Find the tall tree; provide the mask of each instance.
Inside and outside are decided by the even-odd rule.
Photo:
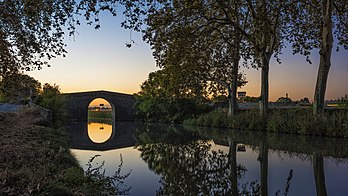
[[[226,50],[229,57],[233,75],[236,75],[240,57],[246,55],[245,59],[261,68],[261,104],[260,111],[261,115],[266,116],[268,108],[268,100],[269,86],[268,82],[269,74],[269,61],[273,54],[277,57],[283,47],[287,35],[288,21],[288,8],[292,5],[292,1],[284,0],[271,1],[261,0],[254,0],[242,1],[238,0],[230,1],[204,1],[200,0],[188,1],[152,1],[140,0],[136,1],[124,0],[127,9],[125,13],[128,18],[123,24],[126,28],[141,30],[141,26],[145,23],[148,25],[151,37],[156,39],[165,36],[159,44],[168,43],[172,43],[173,39],[168,39],[167,34],[173,32],[182,32],[180,30],[190,25],[196,25],[195,32],[203,32],[204,38],[201,36],[197,39],[202,42],[215,36],[213,32],[218,34],[223,42],[227,45]],[[162,25],[153,25],[153,21],[159,18],[163,21]],[[170,47],[166,45],[160,54],[170,51]],[[235,80],[232,84],[233,89],[231,94],[235,96]],[[156,50],[156,41],[152,44]],[[208,49],[215,48],[210,46],[206,45]],[[204,68],[206,73],[210,69]],[[222,42],[215,41],[217,44]]]
[[[96,29],[100,27],[98,14],[99,15],[100,11],[107,10],[116,16],[116,6],[117,0],[80,0],[82,1],[68,0],[55,1],[47,0],[37,0],[33,1],[24,0],[0,1],[0,76],[10,72],[14,72],[24,70],[41,69],[43,65],[48,65],[48,60],[60,55],[64,56],[67,52],[65,49],[64,34],[74,35],[76,29],[76,25],[80,24],[80,18],[86,19],[87,23],[94,26]]]
[[[315,89],[313,109],[313,114],[322,114],[325,106],[325,96],[329,72],[331,65],[331,57],[334,40],[334,35],[338,42],[337,44],[342,46],[346,49],[348,49],[348,4],[346,0],[316,0],[312,1],[298,1],[297,6],[291,13],[293,14],[292,21],[293,26],[291,35],[292,35],[291,41],[294,49],[294,53],[299,53],[306,56],[308,62],[311,62],[309,58],[311,54],[311,49],[319,49],[319,53],[320,57]],[[321,7],[320,11],[317,10]]]
[[[202,85],[213,93],[227,93],[229,98],[229,114],[234,114],[237,109],[237,104],[236,97],[237,87],[245,84],[242,75],[238,73],[239,69],[239,62],[241,54],[243,38],[238,31],[234,31],[232,26],[224,26],[215,22],[211,23],[210,16],[218,16],[222,13],[221,8],[226,6],[225,3],[213,1],[199,1],[177,1],[173,2],[169,1],[124,1],[127,9],[125,13],[129,19],[122,24],[127,28],[141,30],[141,25],[146,22],[146,28],[144,31],[144,39],[149,42],[154,51],[154,56],[159,67],[181,67],[172,70],[180,71],[186,74],[189,79],[194,78],[200,80]],[[228,13],[230,17],[234,17],[242,26],[247,20],[247,14],[239,14],[244,11],[240,7],[242,1],[234,1],[236,2],[227,3],[233,13]],[[145,20],[139,20],[139,15],[145,15]],[[157,7],[158,3],[162,6]]]
[[[270,60],[273,55],[275,56],[278,62],[280,62],[278,56],[281,52],[281,50],[284,46],[284,43],[288,35],[287,32],[288,28],[289,14],[288,9],[294,4],[290,1],[284,0],[269,1],[263,0],[248,0],[248,8],[251,12],[251,18],[249,23],[251,26],[249,27],[250,31],[243,33],[251,44],[255,62],[261,69],[261,91],[260,114],[265,117],[267,115],[269,98],[269,72]]]

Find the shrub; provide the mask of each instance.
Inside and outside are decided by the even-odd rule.
[[[39,95],[37,102],[37,104],[47,109],[51,110],[52,114],[52,123],[54,127],[58,127],[61,126],[65,119],[67,115],[66,111],[64,107],[64,100],[62,96],[58,85],[52,85],[47,83],[43,85],[43,89],[41,93]]]

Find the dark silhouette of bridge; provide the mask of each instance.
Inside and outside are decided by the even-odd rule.
[[[134,146],[136,142],[133,135],[135,131],[140,125],[133,122],[125,121],[119,121],[118,123],[114,122],[113,125],[112,134],[110,138],[106,141],[102,143],[94,143],[91,139],[88,134],[88,122],[72,122],[68,123],[65,127],[66,130],[69,135],[70,141],[70,148],[74,149],[87,150],[103,151],[116,149],[130,147]]]
[[[88,106],[94,99],[99,98],[103,98],[109,102],[112,108],[113,116],[114,121],[134,121],[135,111],[134,105],[135,103],[135,99],[133,95],[114,92],[106,91],[90,91],[86,92],[69,93],[63,94],[65,102],[65,106],[69,114],[68,121],[73,121],[86,122],[88,119]]]

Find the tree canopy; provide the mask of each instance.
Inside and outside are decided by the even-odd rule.
[[[346,0],[315,0],[313,1],[300,1],[295,5],[291,11],[292,16],[291,21],[292,28],[289,28],[291,37],[290,38],[294,53],[299,53],[305,56],[307,61],[311,63],[310,58],[311,51],[314,49],[319,49],[319,65],[315,89],[313,108],[314,114],[323,114],[325,103],[325,96],[328,76],[331,65],[331,56],[334,43],[334,36],[338,42],[337,43],[337,51],[341,45],[346,49],[348,49],[348,4]]]
[[[181,72],[192,81],[199,80],[200,85],[212,94],[223,93],[228,93],[231,114],[236,110],[236,95],[237,87],[244,85],[246,81],[239,72],[239,59],[242,57],[248,59],[250,55],[245,49],[245,41],[238,31],[232,26],[222,25],[216,22],[212,22],[211,17],[220,17],[222,12],[220,3],[213,1],[177,1],[173,2],[169,1],[123,1],[126,7],[125,14],[128,20],[123,23],[124,27],[144,32],[144,38],[152,47],[157,66],[177,72]],[[235,4],[231,3],[229,8],[235,12],[241,13],[244,11],[238,7],[242,2],[234,2]],[[240,17],[240,26],[246,26],[246,17],[238,16],[234,18]],[[187,80],[186,84],[190,85],[193,83]],[[147,24],[145,28],[141,29],[143,24]],[[146,19],[141,20],[142,16]]]
[[[289,41],[294,53],[299,53],[305,56],[308,62],[312,49],[320,48],[320,62],[314,99],[314,110],[323,108],[327,79],[331,61],[330,57],[333,44],[332,31],[339,44],[347,48],[348,4],[343,0],[335,0],[295,1],[284,0],[268,1],[264,0],[204,1],[198,0],[188,1],[124,0],[120,1],[126,6],[126,19],[123,24],[124,28],[140,31],[144,34],[144,38],[153,48],[158,67],[176,66],[185,67],[186,73],[194,73],[196,77],[200,77],[206,80],[227,77],[231,81],[236,78],[239,58],[250,65],[261,68],[261,78],[260,115],[265,116],[268,110],[269,78],[269,66],[273,55],[280,64],[279,54]],[[230,85],[226,85],[226,81],[220,82],[218,86],[222,84],[232,91],[230,96],[234,96],[236,87],[230,81]]]
[[[76,26],[80,24],[82,19],[86,20],[88,24],[93,25],[97,30],[100,26],[99,21],[99,15],[100,11],[110,11],[112,15],[116,15],[116,4],[117,0],[85,0],[79,1],[63,0],[59,1],[43,0],[37,0],[33,1],[25,0],[17,0],[13,1],[7,0],[0,2],[0,37],[0,75],[2,75],[13,72],[26,70],[41,69],[44,65],[48,65],[49,60],[58,56],[63,56],[67,53],[64,41],[65,35],[73,36],[76,31]]]

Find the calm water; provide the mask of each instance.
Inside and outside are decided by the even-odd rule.
[[[125,184],[121,188],[125,189],[130,188],[129,195],[154,195],[158,194],[169,195],[227,195],[236,192],[253,195],[254,192],[265,195],[314,195],[348,195],[348,148],[346,140],[338,139],[326,139],[314,137],[301,137],[289,135],[243,132],[226,132],[215,129],[184,127],[177,127],[165,125],[156,125],[148,126],[123,122],[111,124],[104,123],[73,123],[66,128],[71,136],[71,149],[83,167],[93,155],[101,155],[92,162],[96,166],[105,162],[106,175],[111,175],[118,169],[122,159],[121,174],[131,173],[125,180]]]

